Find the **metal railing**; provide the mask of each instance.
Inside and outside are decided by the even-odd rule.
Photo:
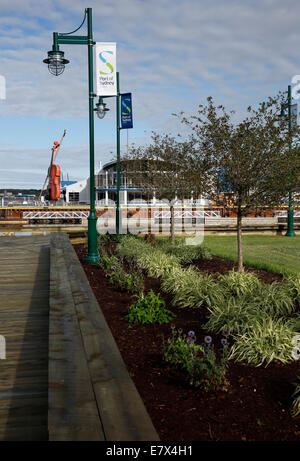
[[[175,219],[182,218],[205,218],[203,217],[210,218],[221,218],[220,212],[218,211],[193,210],[175,210],[174,213],[174,217]],[[167,210],[164,210],[160,211],[154,212],[154,217],[155,219],[160,218],[170,218],[171,216],[171,211]]]
[[[276,211],[274,215],[274,217],[287,217],[288,212],[285,210],[279,210],[281,211]],[[294,217],[300,217],[300,211],[294,211]]]
[[[77,211],[69,210],[65,210],[61,211],[57,210],[49,211],[50,210],[46,211],[36,210],[38,211],[24,211],[23,214],[23,219],[29,219],[27,220],[38,219],[38,220],[45,219],[45,220],[52,219],[78,219],[87,218],[89,214],[89,210],[75,210]]]

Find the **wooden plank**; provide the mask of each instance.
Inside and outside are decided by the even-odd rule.
[[[48,422],[49,440],[53,441],[92,440],[104,441],[104,437],[87,365],[74,304],[63,256],[63,251],[51,246],[50,301],[49,351],[49,397]]]
[[[33,237],[22,239],[11,238],[7,239],[0,238],[0,333],[6,337],[6,360],[0,360],[0,440],[48,440],[47,421],[48,397],[48,325],[49,297],[49,238],[37,239]]]
[[[56,234],[56,244],[64,250],[64,257],[67,269],[82,336],[90,374],[104,430],[106,440],[117,441],[159,440],[158,436],[141,398],[133,382],[130,377],[116,344],[86,277],[84,271],[66,234]]]

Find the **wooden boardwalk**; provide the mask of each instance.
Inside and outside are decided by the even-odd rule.
[[[49,300],[50,248],[49,237],[0,238],[0,334],[6,338],[6,360],[0,360],[0,440],[48,440],[48,424],[47,420],[48,404],[48,340],[49,318]]]
[[[0,238],[0,334],[6,337],[7,360],[0,360],[0,440],[70,440],[118,441],[159,440],[145,407],[130,377],[114,340],[73,248],[66,234],[56,233],[49,237],[38,237]]]

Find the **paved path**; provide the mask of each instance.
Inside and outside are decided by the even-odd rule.
[[[49,268],[50,250],[49,237],[0,238],[0,334],[6,338],[6,360],[0,360],[0,440],[47,440],[48,436],[47,418],[48,406],[48,340],[49,318]]]

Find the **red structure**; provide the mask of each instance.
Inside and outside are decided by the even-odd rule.
[[[60,185],[60,166],[55,164],[54,162],[56,158],[63,139],[66,133],[65,129],[61,138],[60,142],[55,141],[52,149],[51,160],[46,179],[40,193],[39,199],[41,199],[47,180],[48,180],[48,185],[46,191],[45,199],[49,201],[57,201],[60,197],[61,192]]]

